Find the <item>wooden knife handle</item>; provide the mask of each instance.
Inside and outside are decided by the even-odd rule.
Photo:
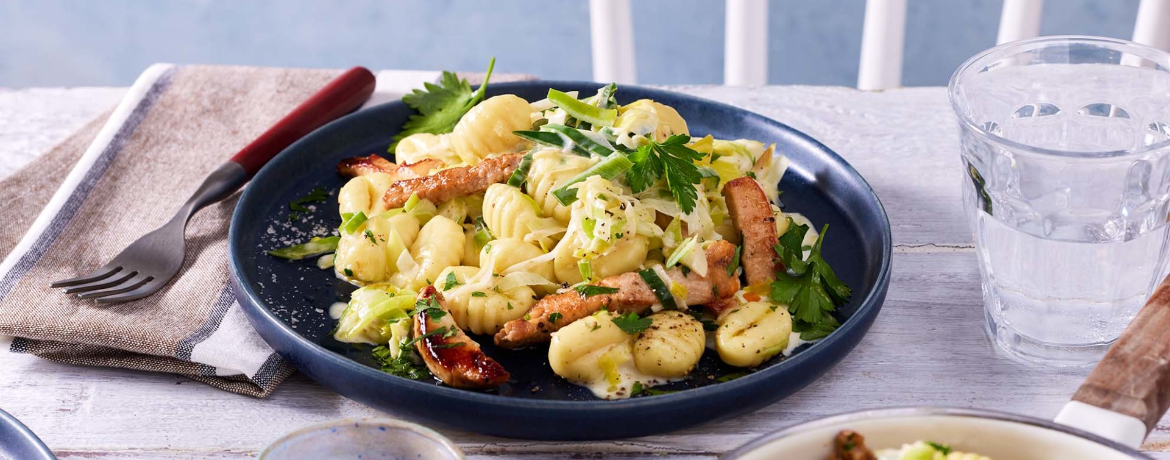
[[[1148,432],[1152,430],[1170,406],[1170,276],[1158,286],[1147,303],[1093,371],[1074,396],[1074,400],[1137,418],[1145,423]]]
[[[375,76],[365,67],[354,67],[334,79],[236,154],[229,160],[242,166],[250,179],[261,167],[291,144],[318,128],[360,107],[373,93],[375,86]]]

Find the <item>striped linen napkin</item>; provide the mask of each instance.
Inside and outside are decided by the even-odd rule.
[[[186,231],[186,261],[178,276],[157,294],[137,301],[109,306],[73,298],[49,287],[50,281],[82,275],[105,264],[135,239],[165,222],[211,171],[341,71],[158,64],[145,71],[113,112],[102,116],[0,184],[0,255],[8,254],[0,266],[0,335],[14,336],[10,350],[65,363],[179,374],[224,390],[259,397],[267,396],[295,370],[260,339],[247,321],[228,284],[227,229],[237,196],[206,208],[192,218]],[[438,72],[385,71],[377,73],[377,89],[368,106],[400,98],[403,93],[439,77]],[[528,79],[524,76],[494,76],[493,81]]]

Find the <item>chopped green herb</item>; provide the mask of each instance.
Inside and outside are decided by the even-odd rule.
[[[612,294],[619,292],[618,288],[584,284],[575,287],[574,290],[583,297],[589,297],[597,295]]]
[[[472,92],[469,82],[465,79],[460,79],[455,73],[444,71],[438,84],[426,83],[423,90],[416,89],[402,98],[403,103],[420,112],[409,118],[400,131],[393,139],[388,151],[393,153],[399,141],[412,134],[419,133],[428,133],[439,134],[451,132],[462,116],[483,99],[494,67],[495,59],[492,57],[482,84],[476,91]]]
[[[300,218],[300,213],[307,213],[312,211],[312,209],[304,205],[309,203],[318,202],[323,202],[327,200],[329,195],[324,187],[317,187],[308,194],[289,203],[290,211],[289,220],[294,221]]]
[[[562,319],[563,315],[559,312],[555,312],[551,314],[550,313],[548,320],[548,322],[555,325],[558,320]]]
[[[740,378],[751,373],[744,371],[735,372],[724,375],[715,379],[716,382],[726,382]]]
[[[793,318],[793,330],[801,333],[802,340],[812,340],[826,336],[840,325],[832,314],[837,308],[847,302],[851,294],[850,288],[840,281],[820,253],[828,225],[823,227],[806,260],[798,257],[804,253],[800,243],[809,228],[805,225],[796,225],[790,220],[789,229],[780,239],[776,249],[788,268],[787,272],[777,273],[777,279],[771,285],[771,299],[787,304]]]
[[[732,259],[727,268],[728,276],[733,276],[738,268],[739,267],[742,247],[737,245]],[[742,236],[741,239],[742,242]]]
[[[404,344],[400,349],[402,351],[397,358],[393,357],[390,349],[386,346],[381,346],[375,347],[372,351],[373,357],[381,366],[382,371],[397,376],[414,380],[419,380],[430,377],[431,375],[425,364],[421,363],[421,359],[417,358],[414,350]]]
[[[592,327],[591,332],[592,332],[597,330],[601,328],[600,324],[596,324]]]
[[[509,310],[513,310],[514,308],[513,304],[510,302],[508,302],[507,305],[507,309]]]
[[[429,297],[424,299],[418,299],[415,304],[414,313],[420,313],[424,312],[433,320],[438,320],[447,314],[443,309],[435,297]]]
[[[692,149],[686,145],[691,140],[688,135],[673,135],[661,143],[651,142],[638,148],[630,157],[633,165],[625,175],[634,194],[645,190],[665,174],[667,187],[682,211],[687,214],[693,211],[698,197],[695,185],[702,181],[702,176],[694,162],[703,158],[703,154]]]
[[[447,276],[446,276],[442,290],[445,291],[449,290],[456,286],[460,284],[457,280],[454,271],[448,272]]]
[[[677,392],[679,390],[661,390],[649,387],[645,387],[641,382],[635,382],[631,389],[631,396],[643,395],[648,396],[663,395]]]
[[[637,334],[649,328],[652,323],[652,319],[648,318],[640,318],[635,312],[631,312],[625,315],[617,317],[612,320],[614,324],[628,334],[631,335]]]
[[[377,245],[377,241],[374,235],[371,230],[368,229],[364,231],[364,236],[372,243]]]
[[[299,260],[309,257],[317,256],[336,251],[340,237],[336,236],[324,237],[313,237],[308,242],[268,251],[267,254],[276,257],[292,260]]]
[[[412,346],[416,343],[425,339],[429,337],[444,334],[446,333],[448,328],[445,326],[438,328],[434,329],[420,336],[418,336],[404,343],[402,347],[407,347]]]
[[[936,450],[940,453],[944,455],[949,455],[953,449],[949,446],[944,444],[937,443],[930,441],[925,441],[929,446]]]
[[[471,293],[472,298],[473,297],[487,297],[487,294],[481,291],[475,291]]]
[[[347,268],[346,267],[343,271],[344,274],[348,277],[353,277],[353,273],[351,269]]]

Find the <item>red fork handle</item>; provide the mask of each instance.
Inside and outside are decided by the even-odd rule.
[[[375,76],[365,67],[354,67],[334,79],[236,154],[229,160],[240,165],[246,171],[248,180],[255,175],[266,163],[291,144],[316,129],[360,107],[373,93],[375,86]]]

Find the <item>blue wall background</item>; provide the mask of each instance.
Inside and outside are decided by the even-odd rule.
[[[183,0],[161,1],[125,0],[0,0],[0,87],[127,85],[148,65],[155,62],[234,64],[301,67],[344,67],[357,64],[375,68],[481,70],[492,55],[498,58],[497,71],[530,73],[548,79],[589,79],[591,75],[588,8],[586,0]],[[855,86],[865,0],[772,0],[770,4],[770,83]],[[653,84],[709,84],[722,82],[723,1],[705,0],[633,0],[639,83]],[[970,55],[993,45],[1003,0],[912,0],[908,8],[904,80],[906,86],[945,85],[952,71]],[[1138,0],[1047,0],[1041,34],[1084,34],[1130,38]]]

